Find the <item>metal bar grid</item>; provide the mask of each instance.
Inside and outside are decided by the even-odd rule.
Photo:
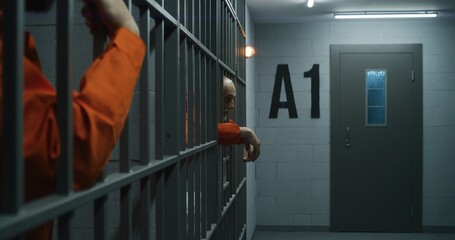
[[[106,180],[83,192],[71,193],[71,196],[50,196],[24,206],[25,212],[22,216],[10,216],[0,215],[0,228],[6,237],[16,236],[30,228],[55,217],[62,219],[60,226],[68,225],[59,234],[59,238],[72,239],[72,216],[75,209],[91,202],[95,202],[96,229],[95,234],[96,239],[107,239],[107,194],[121,189],[122,234],[122,239],[132,239],[132,224],[131,187],[133,183],[140,183],[140,197],[141,215],[141,240],[150,238],[150,231],[145,229],[151,223],[150,208],[157,207],[156,234],[158,238],[182,238],[186,233],[185,226],[190,218],[194,239],[214,236],[216,229],[236,229],[236,212],[223,213],[220,195],[220,172],[212,169],[219,169],[220,153],[216,144],[216,121],[221,115],[221,70],[232,74],[237,71],[233,60],[237,54],[231,52],[236,48],[233,38],[235,33],[233,21],[218,21],[214,18],[224,5],[217,2],[202,0],[194,0],[194,5],[199,5],[197,9],[189,10],[189,4],[178,0],[168,1],[146,1],[136,0],[135,5],[140,7],[140,21],[141,36],[146,43],[147,53],[140,79],[140,166],[131,166],[131,137],[128,123],[121,143],[119,172],[106,176]],[[148,83],[155,78],[155,160],[151,159],[149,132],[150,111],[146,110],[150,101]],[[185,119],[183,110],[186,104],[190,105],[186,111],[195,113],[188,122],[188,132],[194,133],[194,138],[188,138],[189,149],[185,149],[184,138]],[[195,26],[187,28],[189,24],[184,19],[183,13],[191,14],[199,10]],[[187,192],[191,193],[191,213],[191,217],[185,216],[185,196]],[[219,32],[221,25],[225,29],[222,34],[230,38],[226,46],[220,44]],[[71,181],[58,181],[67,186],[63,192],[72,192]],[[71,64],[66,62],[67,70],[59,70],[68,76],[71,75]],[[223,11],[227,19],[238,19],[229,11]],[[67,139],[72,137],[70,125],[66,125]],[[178,231],[171,230],[168,223],[178,224]],[[72,120],[71,111],[67,107],[66,119]],[[71,102],[71,87],[67,95],[67,102]],[[63,54],[69,62],[72,56],[68,53]],[[227,50],[221,59],[219,49]],[[184,84],[180,81],[169,81],[169,79],[185,79]],[[71,166],[67,166],[62,173],[71,171]],[[176,119],[170,120],[175,114],[174,109],[178,110]],[[67,40],[62,40],[63,44],[70,44],[69,36]],[[149,69],[153,63],[155,70],[152,74]],[[150,25],[149,17],[153,18],[154,26]],[[188,102],[185,102],[184,93],[188,94]],[[149,60],[153,57],[150,52],[154,52],[154,62]],[[171,92],[179,92],[176,98]],[[237,235],[238,231],[233,231],[233,236]],[[69,25],[73,25],[69,16]],[[244,188],[244,184],[239,184],[240,188]],[[171,66],[178,66],[177,71]],[[177,205],[175,212],[171,209]],[[68,163],[72,163],[70,155]],[[11,230],[3,231],[12,226]],[[17,32],[23,32],[17,27]],[[73,144],[66,144],[71,148]]]

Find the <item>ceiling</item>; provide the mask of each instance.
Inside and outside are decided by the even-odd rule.
[[[296,22],[320,20],[328,20],[333,18],[333,13],[338,12],[369,11],[416,11],[427,10],[438,11],[440,18],[455,17],[455,0],[315,0],[314,8],[309,8],[305,5],[307,0],[246,0],[249,9],[254,22],[259,23],[292,22]]]

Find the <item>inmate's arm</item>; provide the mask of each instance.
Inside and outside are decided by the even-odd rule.
[[[246,160],[251,161],[255,161],[258,157],[260,153],[260,140],[256,135],[253,130],[247,127],[240,127],[232,121],[226,123],[218,123],[218,142],[223,145],[232,145],[245,144],[245,150],[247,151],[248,155]]]
[[[94,183],[108,161],[114,146],[120,135],[130,108],[134,87],[140,71],[145,51],[144,45],[138,34],[138,27],[122,0],[83,0],[87,4],[82,13],[86,18],[88,27],[92,30],[94,16],[99,16],[107,30],[111,40],[103,54],[94,61],[83,76],[81,81],[80,92],[75,94],[73,103],[74,115],[74,185],[75,189],[88,187]],[[93,5],[94,5],[97,13],[93,15]]]

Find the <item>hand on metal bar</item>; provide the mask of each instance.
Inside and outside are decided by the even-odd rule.
[[[128,9],[123,0],[83,0],[85,5],[82,10],[82,14],[86,19],[86,24],[89,28],[91,33],[94,33],[96,24],[97,21],[101,21],[106,28],[109,36],[112,37],[119,28],[123,27],[138,35],[139,35],[139,30],[137,25],[134,19]]]

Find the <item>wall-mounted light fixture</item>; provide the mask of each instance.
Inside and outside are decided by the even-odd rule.
[[[307,6],[308,8],[312,8],[314,5],[314,0],[307,0]]]
[[[438,13],[433,11],[415,11],[411,12],[362,12],[340,13],[335,13],[334,15],[335,19],[381,19],[404,18],[430,18],[437,17]]]
[[[248,58],[253,57],[255,54],[255,50],[252,46],[246,45],[245,50],[245,57]]]

